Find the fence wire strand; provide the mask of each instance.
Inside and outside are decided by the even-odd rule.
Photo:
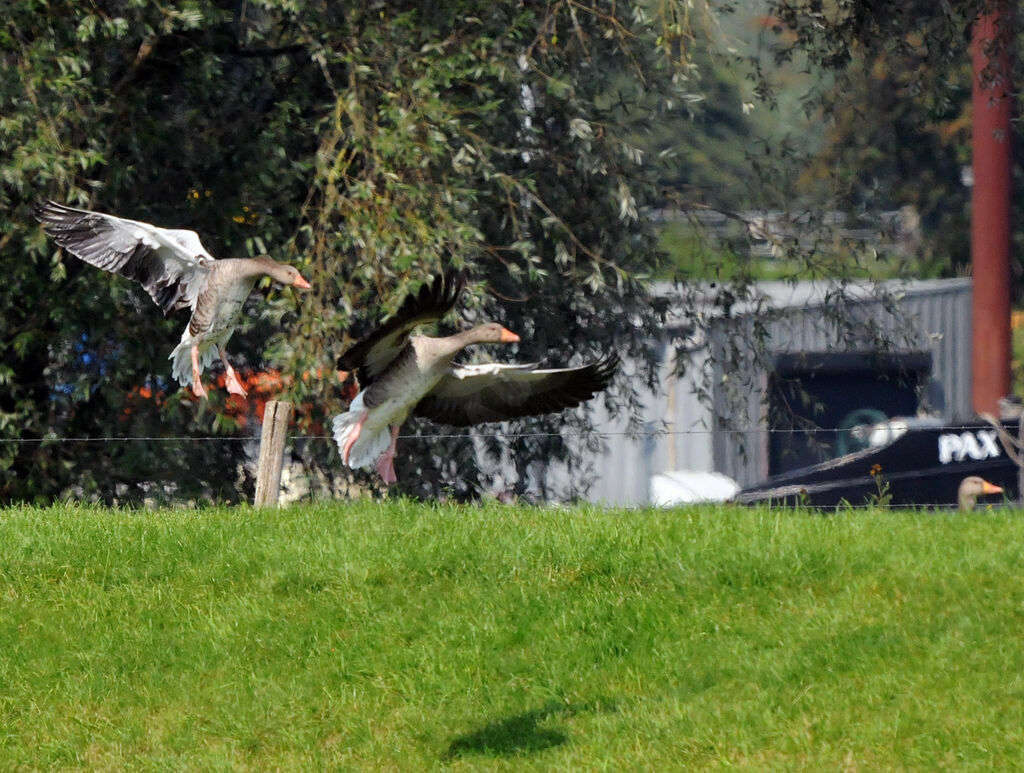
[[[639,441],[645,441],[651,438],[668,438],[684,436],[733,435],[786,435],[849,432],[849,428],[789,428],[775,429],[759,427],[738,429],[707,429],[632,431],[610,431],[570,429],[559,432],[478,432],[415,434],[401,434],[398,438],[407,441],[423,441],[457,439],[500,439],[513,440],[525,438],[562,437],[566,436],[611,438],[626,437]],[[22,444],[29,445],[76,443],[89,444],[166,443],[187,442],[252,443],[259,442],[261,436],[258,432],[248,436],[164,436],[86,437],[0,438],[0,445]],[[957,507],[952,504],[912,504],[871,502],[873,495],[868,495],[868,501],[863,504],[845,502],[827,505],[818,505],[799,503],[787,504],[782,501],[763,500],[754,504],[759,507],[782,510],[833,513],[844,513],[880,509],[895,510],[949,512]],[[704,506],[731,503],[727,501],[703,501],[660,506],[650,503],[643,505],[623,505],[627,508],[642,507],[676,508],[690,506]],[[331,435],[288,435],[288,441],[334,441]],[[1013,501],[979,503],[978,511],[1017,507]],[[979,423],[942,425],[942,430],[949,432],[979,429]]]
[[[518,439],[534,437],[561,437],[570,436],[607,438],[624,437],[644,440],[662,437],[722,435],[779,435],[839,433],[849,433],[850,427],[814,428],[793,428],[771,429],[750,427],[746,428],[632,431],[613,431],[570,429],[557,432],[477,432],[414,434],[401,434],[398,439],[415,440],[434,440],[464,438],[491,438]],[[171,442],[251,442],[259,439],[259,433],[248,436],[149,436],[71,437],[49,436],[38,438],[0,438],[0,444],[84,443]],[[288,440],[334,440],[332,435],[289,435]],[[976,429],[980,426],[976,424],[943,425],[942,429],[951,432]],[[898,430],[888,430],[894,434]]]

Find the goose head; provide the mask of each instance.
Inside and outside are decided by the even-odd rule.
[[[277,262],[267,255],[263,255],[253,259],[262,269],[268,275],[274,280],[286,286],[291,286],[297,289],[304,290],[311,290],[311,285],[293,266]]]
[[[497,323],[484,323],[450,336],[441,338],[423,338],[427,343],[425,348],[436,353],[437,359],[453,356],[466,347],[478,344],[515,343],[521,340],[519,336]]]
[[[985,480],[979,476],[968,476],[961,483],[958,489],[958,496],[959,508],[966,511],[973,510],[976,504],[978,496],[993,494],[1003,493],[1004,489]]]
[[[497,323],[485,323],[476,326],[462,334],[473,343],[515,343],[521,341],[520,336]]]

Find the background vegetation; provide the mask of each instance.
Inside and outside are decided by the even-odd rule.
[[[966,31],[981,4],[904,3],[893,14],[872,4],[728,3],[572,1],[531,4],[466,0],[420,3],[169,2],[33,0],[8,5],[0,27],[0,247],[5,273],[0,304],[0,500],[45,502],[64,495],[121,501],[163,496],[235,501],[252,485],[239,472],[240,442],[163,445],[127,443],[110,452],[88,454],[59,438],[246,436],[253,418],[219,394],[199,405],[168,381],[167,358],[183,319],[162,320],[138,289],[55,251],[29,215],[32,202],[43,195],[164,225],[193,227],[216,256],[271,253],[309,273],[316,290],[304,299],[266,285],[251,302],[231,348],[247,376],[280,367],[282,395],[300,406],[298,431],[317,434],[348,394],[333,371],[335,357],[424,278],[448,265],[466,268],[475,282],[463,320],[496,317],[524,337],[510,356],[571,364],[613,348],[635,365],[607,395],[611,409],[631,416],[637,388],[655,377],[664,299],[649,293],[647,277],[676,278],[685,309],[695,278],[725,282],[721,313],[726,316],[759,276],[824,276],[841,288],[853,277],[953,273],[963,259],[966,194],[958,175],[965,158]],[[487,488],[464,438],[443,438],[399,471],[406,492],[470,497]],[[588,427],[582,413],[537,420],[513,444],[515,489],[521,493],[536,466],[563,457],[584,480],[581,452],[557,432]],[[905,207],[922,229],[879,262],[875,246],[824,228],[832,210],[864,214]],[[692,230],[659,240],[662,210],[676,215],[721,214],[733,227],[721,242],[702,240],[695,260]],[[783,224],[771,259],[751,253],[747,212],[777,211]],[[306,463],[338,472],[336,457],[310,454]]]
[[[1024,607],[1022,514],[1005,510],[963,514],[866,510],[832,514],[718,507],[660,511],[434,506],[405,501],[262,511],[240,508],[141,511],[70,507],[7,508],[0,518],[0,678],[0,768],[70,770],[232,769],[461,770],[910,770],[1014,768],[1022,741],[1021,652],[1017,645]]]

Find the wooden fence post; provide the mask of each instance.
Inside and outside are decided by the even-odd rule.
[[[255,507],[276,506],[279,498],[284,446],[287,435],[288,424],[292,410],[291,404],[283,401],[271,401],[266,404],[263,420],[257,470],[257,477],[254,503]]]

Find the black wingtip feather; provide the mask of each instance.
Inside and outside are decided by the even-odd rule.
[[[392,331],[403,327],[408,321],[428,317],[439,319],[449,312],[457,303],[464,289],[466,282],[466,273],[449,271],[438,275],[431,282],[424,282],[417,291],[407,295],[398,309],[387,321],[368,336],[351,347],[337,359],[337,368],[348,371],[359,370],[366,354],[372,343]]]
[[[607,387],[615,375],[620,364],[620,358],[616,353],[612,352],[587,367],[574,382],[570,391],[566,393],[567,402],[573,401],[562,408],[573,407],[591,399]]]
[[[614,352],[610,352],[592,365],[595,378],[600,382],[600,388],[604,388],[609,383],[616,373],[621,362],[619,355]]]
[[[614,377],[621,362],[620,358],[617,353],[611,352],[588,366],[580,372],[579,377],[574,381],[575,391],[575,396],[580,396],[579,403],[590,399],[595,395],[606,388]]]
[[[35,202],[33,206],[33,217],[38,221],[49,227],[58,226],[67,222],[67,216],[70,210],[66,206],[50,199],[42,199]]]
[[[452,309],[459,299],[466,283],[466,278],[463,272],[447,272],[437,275],[432,282],[422,284],[417,294],[409,294],[404,301],[395,316],[401,319],[416,317],[429,313],[436,314],[439,318]]]

